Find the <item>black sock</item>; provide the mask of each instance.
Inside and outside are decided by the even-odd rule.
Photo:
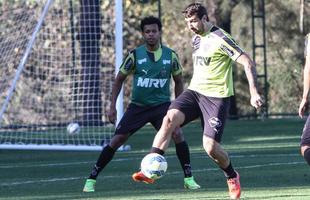
[[[157,153],[161,155],[164,155],[164,151],[158,148],[154,147],[152,147],[150,151],[150,153]]]
[[[190,161],[190,156],[189,149],[188,145],[186,141],[183,141],[183,142],[176,144],[175,145],[176,149],[176,153],[179,160],[181,164],[184,174],[185,177],[191,177],[192,175]]]
[[[226,178],[228,179],[237,177],[237,175],[235,171],[232,166],[231,161],[229,165],[226,169],[223,169],[222,167],[222,169],[224,172]]]
[[[308,165],[310,165],[310,148],[307,148],[304,152],[304,156],[303,156],[306,161],[307,161]]]
[[[98,159],[96,164],[93,168],[91,173],[89,177],[89,179],[96,179],[99,174],[104,167],[111,161],[114,155],[116,150],[115,150],[108,145],[104,147]]]

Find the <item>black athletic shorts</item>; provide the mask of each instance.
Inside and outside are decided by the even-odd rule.
[[[115,130],[115,134],[127,134],[129,133],[131,135],[148,123],[151,123],[156,130],[159,130],[161,126],[163,119],[166,114],[170,104],[170,102],[165,103],[154,106],[140,106],[130,103],[127,109]]]
[[[225,121],[228,113],[230,101],[229,97],[225,98],[221,98],[209,97],[203,95],[197,92],[187,89],[171,103],[169,109],[177,109],[185,114],[185,120],[182,126],[183,126],[192,121],[198,118],[202,119],[201,120],[201,124],[203,128],[203,134],[214,139],[218,142],[220,142],[223,133]]]
[[[301,146],[306,145],[310,145],[310,115],[309,115],[303,129],[303,132],[301,138]]]

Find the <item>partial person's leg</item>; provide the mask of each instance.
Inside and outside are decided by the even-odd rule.
[[[191,179],[193,180],[188,180],[186,179],[187,182],[193,183],[189,189],[198,189],[200,186],[196,183],[195,182],[192,176],[190,166],[190,162],[189,149],[187,144],[184,140],[184,138],[180,128],[177,128],[175,132],[172,127],[171,130],[168,130],[169,133],[165,135],[166,138],[162,140],[168,143],[166,144],[169,144],[170,138],[173,137],[173,139],[176,145],[176,151],[186,178]],[[161,128],[163,124],[164,118],[168,119],[168,117],[166,116],[170,103],[165,103],[161,105],[153,108],[151,119],[151,123],[158,132]],[[139,182],[152,183],[155,181],[151,179],[150,179],[143,175],[144,174],[140,171],[141,172],[137,172],[132,175],[133,180]],[[150,153],[157,153],[161,155],[163,155],[166,148],[167,147],[155,147],[153,146],[150,151]]]
[[[176,153],[181,164],[184,174],[185,177],[190,177],[192,176],[190,162],[190,157],[189,148],[186,141],[184,140],[184,136],[182,132],[181,128],[177,128],[172,134],[172,137],[174,141],[176,150]],[[171,103],[165,103],[158,106],[153,109],[151,123],[157,131],[161,128],[162,122],[169,108],[170,104]]]
[[[229,190],[229,194],[231,199],[239,199],[241,194],[241,188],[239,179],[239,175],[234,169],[227,153],[221,146],[220,143],[224,129],[226,119],[228,111],[229,105],[229,98],[217,98],[207,97],[198,94],[199,101],[199,105],[201,109],[203,117],[202,123],[204,124],[203,146],[206,152],[223,171],[226,177]]]
[[[225,176],[229,179],[237,176],[236,172],[233,169],[228,155],[226,151],[221,147],[220,142],[221,141],[225,125],[225,123],[229,107],[229,98],[217,98],[207,97],[202,95],[198,95],[199,103],[202,113],[203,118],[202,123],[204,127],[203,144],[204,149],[210,157],[224,172]]]
[[[95,187],[96,179],[99,174],[112,159],[115,153],[119,147],[125,143],[132,134],[142,127],[147,123],[146,119],[143,115],[147,112],[144,112],[145,108],[130,104],[124,115],[116,128],[115,133],[108,145],[104,147],[99,156],[96,163],[93,168],[88,178],[85,183],[83,191],[86,192],[95,192]]]
[[[165,150],[168,148],[172,135],[176,134],[173,132],[182,125],[184,125],[191,121],[195,119],[199,116],[200,112],[198,104],[194,100],[194,98],[191,90],[186,90],[174,100],[171,104],[167,113],[163,119],[159,130],[155,136],[152,147],[150,153],[157,153],[163,155]],[[185,143],[176,146],[178,156],[184,154],[188,155],[188,157],[180,159],[181,165],[182,163],[189,163],[189,150],[187,144]],[[178,144],[184,141],[183,135],[175,135],[176,137],[173,138],[176,144]],[[135,176],[141,174],[140,172],[133,174],[133,178],[135,181]]]
[[[185,90],[182,94],[177,97],[174,101],[172,101],[168,111],[164,118],[160,129],[157,133],[153,141],[153,150],[160,149],[158,150],[165,151],[168,146],[174,130],[198,118],[200,114],[200,109],[195,97],[193,91],[189,90]]]
[[[308,116],[307,120],[304,126],[301,138],[301,153],[304,158],[308,164],[309,166],[310,164],[310,116]]]
[[[131,134],[118,134],[113,136],[109,144],[104,147],[95,165],[92,170],[91,175],[90,173],[89,179],[96,179],[99,174],[102,170],[112,159],[117,149],[127,141],[130,135]]]
[[[167,114],[164,118],[160,129],[157,133],[154,139],[152,149],[151,147],[150,153],[157,153],[161,155],[163,155],[165,150],[167,149],[171,139],[173,132],[177,126],[178,128],[181,123],[177,124],[180,120],[178,115],[184,115],[184,114],[177,110],[170,112],[170,109]],[[154,180],[147,177],[140,171],[138,172],[137,172],[132,175],[132,179],[137,182],[141,182],[148,183],[146,184],[154,183]],[[175,114],[179,112],[181,113],[177,114]]]
[[[185,114],[180,111],[176,109],[172,109],[168,111],[166,116],[164,117],[162,125],[160,129],[155,136],[154,140],[153,141],[152,150],[150,151],[156,151],[156,149],[158,149],[162,151],[165,151],[168,147],[173,133],[176,128],[181,126],[183,123],[185,119]]]
[[[238,172],[235,171],[232,165],[227,153],[221,146],[218,142],[211,138],[205,135],[203,137],[203,144],[204,148],[207,153],[213,160],[223,171],[227,179],[227,183],[229,191],[229,195],[231,199],[239,199],[241,195],[240,177],[239,176]]]
[[[304,145],[302,146],[301,147],[301,153],[304,158],[310,167],[310,146],[308,145]]]
[[[104,147],[100,154],[100,155],[89,176],[85,183],[83,190],[85,192],[94,192],[95,190],[95,186],[97,177],[99,174],[104,168],[112,159],[113,158],[116,151],[121,145],[125,143],[130,135],[128,134],[124,134],[120,135],[114,135],[112,138],[110,143]]]
[[[190,158],[190,153],[189,148],[187,143],[184,139],[184,136],[182,132],[181,128],[176,128],[176,129],[173,133],[172,137],[175,143],[176,153],[182,167],[184,175],[184,188],[189,189],[199,189],[200,187],[201,186],[197,184],[192,175],[191,165]]]
[[[187,177],[191,177],[192,175],[191,170],[190,159],[190,155],[189,148],[187,143],[184,139],[184,136],[181,129],[179,128],[178,128],[172,133],[172,137],[174,141],[176,150],[176,153],[179,160],[184,173],[184,176]]]
[[[169,110],[166,116],[164,117],[162,125],[160,129],[157,133],[154,139],[152,148],[151,149],[150,153],[157,153],[161,155],[163,155],[168,147],[172,136],[176,127],[179,127],[182,123],[182,115],[184,119],[184,115],[183,113],[179,111],[174,109],[173,111]],[[132,175],[132,179],[137,182],[141,182],[148,183],[146,184],[154,183],[154,180],[147,177],[140,171],[138,172],[137,172]],[[188,144],[180,142],[182,143],[180,147],[179,145],[179,151],[181,147],[183,152],[178,151],[179,155],[184,154],[188,157],[186,158],[179,158],[181,163],[185,162],[189,163],[189,153],[188,146],[183,146]],[[184,142],[184,140],[183,136],[179,135],[178,137],[178,141],[182,141]],[[195,184],[195,188],[189,188],[192,189],[197,189],[201,187],[196,183]],[[191,182],[195,182],[194,181],[191,175]],[[183,164],[182,167],[183,169]]]
[[[172,134],[172,130],[171,132],[163,133],[164,138],[159,138],[160,143],[161,142],[163,142],[167,145],[165,146],[152,146],[150,153],[157,153],[161,155],[164,155],[165,152],[163,151],[168,147]],[[155,183],[154,182],[154,180],[145,176],[140,170],[139,172],[135,172],[132,176],[132,179],[137,182],[143,182],[147,184]],[[157,134],[155,137],[156,138]],[[189,156],[189,151],[188,154]],[[165,131],[167,131],[166,129]],[[159,131],[160,133],[160,130]],[[180,161],[181,163],[181,160]]]
[[[229,157],[226,151],[222,148],[220,144],[213,139],[205,135],[203,137],[203,145],[205,150],[211,159],[223,170],[225,175],[228,178],[226,179],[235,178],[237,175],[231,164]]]

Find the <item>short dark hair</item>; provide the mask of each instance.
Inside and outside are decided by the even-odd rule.
[[[146,25],[157,24],[160,32],[162,28],[162,25],[160,19],[156,17],[152,16],[147,16],[149,17],[146,17],[141,20],[140,27],[141,31],[145,30],[144,29],[145,24]]]
[[[203,15],[206,15],[208,21],[208,17],[206,7],[205,8],[202,4],[198,3],[193,3],[189,5],[182,11],[182,12],[185,17],[186,18],[193,17],[191,16],[197,15],[199,19],[202,19]]]

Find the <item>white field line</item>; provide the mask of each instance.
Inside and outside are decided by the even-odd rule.
[[[22,185],[31,184],[46,183],[62,181],[68,181],[85,179],[88,177],[66,177],[64,178],[55,178],[43,179],[32,181],[27,181],[7,182],[2,182],[0,185],[1,187],[6,186],[11,186]],[[266,167],[275,166],[292,165],[296,165],[305,164],[305,162],[289,162],[285,163],[271,163],[256,165],[250,165],[246,166],[236,167],[236,169],[248,169]],[[193,172],[199,172],[216,171],[220,169],[218,168],[203,168],[205,169],[201,169],[193,170]],[[130,178],[131,177],[130,173],[129,175],[123,175],[121,176],[117,175],[109,176],[105,176],[105,178],[115,178],[126,177]],[[180,171],[176,171],[174,172],[168,172],[167,175],[172,175],[184,173]]]
[[[95,164],[95,160],[91,160],[93,161],[85,161],[61,163],[52,163],[32,164],[26,164],[22,163],[14,165],[6,164],[8,165],[0,165],[0,169],[5,169],[20,168],[24,168],[43,167],[64,166],[72,165],[91,164],[91,163]],[[293,157],[300,156],[300,154],[265,154],[267,155],[261,154],[251,154],[249,155],[230,155],[230,158],[254,158],[265,157],[263,158],[270,157]],[[137,158],[132,157],[130,158],[125,158],[113,159],[112,162],[119,162],[135,160],[142,160],[142,157],[135,157]],[[196,155],[191,156],[192,160],[194,158],[208,157],[206,153],[205,155],[194,156]],[[164,156],[167,158],[176,158],[176,156]]]

